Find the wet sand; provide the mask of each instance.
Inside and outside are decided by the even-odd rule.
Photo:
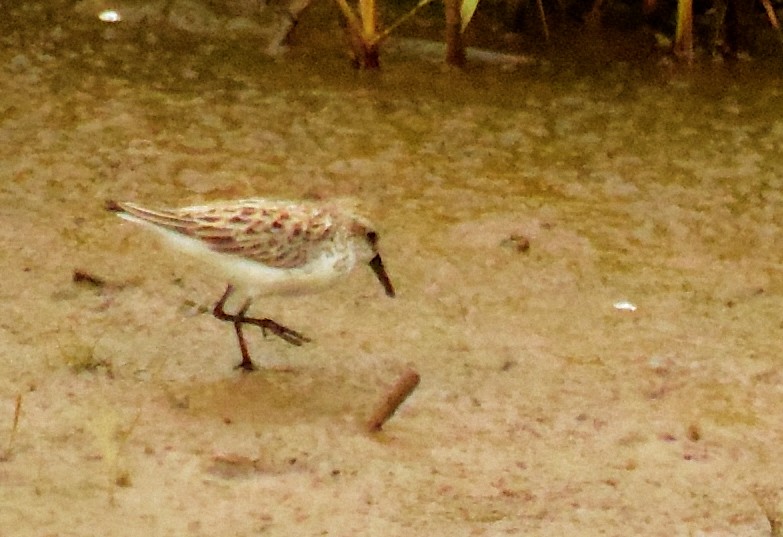
[[[82,45],[74,34],[54,46],[45,32],[23,42],[11,35],[0,53],[0,246],[4,313],[0,330],[0,535],[411,535],[781,535],[782,506],[781,296],[783,96],[774,78],[755,84],[716,68],[707,74],[674,75],[664,66],[643,71],[623,62],[591,76],[544,63],[507,73],[488,66],[426,74],[431,65],[390,58],[378,78],[351,72],[341,57],[315,59],[294,49],[284,64],[261,58],[249,68],[246,52],[199,46],[189,52],[109,41]],[[253,309],[314,339],[300,348],[249,331],[252,356],[264,369],[247,375],[233,369],[240,358],[232,328],[208,314],[226,283],[103,209],[105,199],[125,199],[162,206],[250,196],[285,198],[355,196],[379,226],[383,256],[399,296],[388,299],[369,270],[359,270],[343,285],[315,296],[265,299]],[[421,383],[379,434],[367,433],[366,422],[391,385],[410,366],[421,375]],[[72,281],[75,269],[99,277],[105,285]],[[21,394],[21,409],[13,437],[14,404]]]

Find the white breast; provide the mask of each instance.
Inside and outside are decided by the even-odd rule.
[[[291,268],[274,268],[240,256],[215,252],[201,241],[163,228],[131,215],[122,213],[118,216],[154,231],[176,250],[203,261],[211,275],[216,271],[236,287],[239,292],[251,297],[278,294],[305,294],[322,290],[350,272],[356,264],[356,255],[349,241],[338,240],[333,243],[332,248],[321,249],[320,254],[301,267]]]

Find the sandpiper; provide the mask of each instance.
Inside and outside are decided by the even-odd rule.
[[[107,201],[107,208],[122,218],[157,232],[175,249],[202,260],[221,272],[229,282],[225,291],[213,309],[213,315],[221,320],[233,323],[243,359],[237,367],[249,371],[254,369],[242,331],[244,324],[260,326],[265,336],[267,330],[295,346],[310,341],[307,337],[270,319],[245,316],[253,300],[262,296],[304,294],[322,290],[348,274],[360,263],[368,263],[389,297],[395,297],[395,290],[387,274],[378,250],[378,235],[371,223],[355,211],[355,203],[348,200],[320,201],[290,201],[256,198],[218,202],[174,209],[149,209],[130,202]],[[223,307],[234,292],[242,293],[244,301],[236,314],[228,314]]]

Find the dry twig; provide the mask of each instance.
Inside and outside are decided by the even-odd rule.
[[[420,375],[415,370],[408,368],[403,373],[396,382],[386,394],[384,398],[376,408],[368,422],[368,429],[372,432],[376,432],[381,430],[386,421],[388,421],[398,408],[412,392],[416,388],[420,381]]]
[[[13,420],[8,442],[5,452],[0,455],[0,461],[4,461],[9,459],[11,455],[13,445],[15,438],[21,411],[22,399],[22,395],[20,392],[16,398]]]

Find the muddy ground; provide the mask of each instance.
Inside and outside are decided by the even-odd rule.
[[[581,65],[579,61],[542,61],[511,71],[476,65],[461,73],[412,59],[387,58],[381,75],[351,72],[337,42],[320,56],[302,46],[280,61],[251,56],[252,46],[193,42],[179,48],[164,40],[134,44],[97,33],[90,40],[65,29],[23,28],[5,36],[0,54],[0,295],[5,312],[0,323],[0,536],[150,535],[519,535],[780,536],[783,522],[783,371],[781,363],[783,102],[779,75],[754,72],[748,65],[707,65],[686,74],[666,63]],[[357,197],[381,231],[381,249],[399,296],[388,299],[369,270],[357,270],[346,283],[316,296],[265,299],[252,310],[301,331],[314,340],[300,348],[250,331],[251,352],[262,369],[249,375],[232,369],[240,358],[232,328],[208,314],[226,282],[103,210],[107,198],[164,206],[243,197],[300,198]],[[364,424],[386,390],[408,366],[418,371],[422,382],[380,434],[369,434]],[[72,280],[75,270],[103,279],[103,286]]]

